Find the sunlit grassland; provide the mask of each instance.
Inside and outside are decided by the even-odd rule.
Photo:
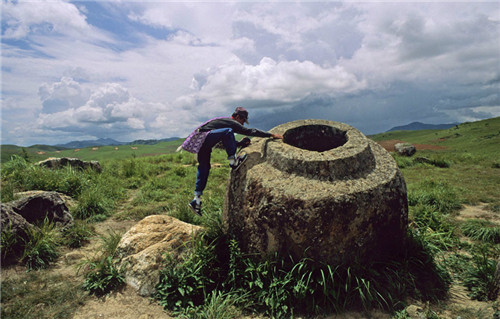
[[[141,144],[133,145],[105,146],[87,147],[79,149],[66,149],[45,145],[36,145],[28,147],[22,147],[11,145],[1,145],[1,162],[5,163],[14,155],[29,157],[33,161],[39,161],[51,157],[67,157],[78,158],[82,160],[96,160],[100,161],[112,159],[124,159],[136,157],[152,156],[176,152],[176,148],[184,141],[180,139],[175,141],[162,142],[152,145],[145,145]]]
[[[451,168],[440,168],[428,165],[417,165],[410,167],[401,169],[403,173],[407,185],[415,184],[425,180],[431,179],[437,181],[444,181],[456,187],[459,191],[464,204],[471,204],[476,205],[482,202],[489,204],[490,208],[495,211],[500,211],[500,193],[499,189],[500,181],[500,169],[485,165],[463,163],[458,160],[452,155],[447,155],[437,154],[441,157],[451,161]],[[439,151],[424,151],[417,153],[421,156],[434,157]]]

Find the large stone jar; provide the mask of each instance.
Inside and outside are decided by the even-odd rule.
[[[243,251],[259,254],[263,257],[276,252],[290,254],[295,258],[309,257],[322,262],[333,263],[354,258],[372,258],[383,253],[392,253],[401,247],[406,235],[408,208],[405,182],[393,158],[379,145],[366,137],[358,130],[346,124],[323,120],[300,120],[277,126],[271,132],[284,135],[283,141],[263,138],[254,139],[246,151],[248,158],[239,169],[231,173],[225,201],[224,220],[228,232],[238,240]]]

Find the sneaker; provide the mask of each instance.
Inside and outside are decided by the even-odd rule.
[[[196,214],[200,216],[202,216],[201,209],[201,201],[198,205],[195,199],[193,199],[188,205],[191,210]]]
[[[237,156],[235,160],[234,164],[230,165],[230,167],[234,170],[238,169],[241,165],[246,159],[247,158],[247,154],[244,154]]]

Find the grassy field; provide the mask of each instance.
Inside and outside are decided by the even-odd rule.
[[[411,185],[430,179],[437,181],[443,181],[457,188],[462,198],[464,203],[475,204],[481,202],[488,203],[491,209],[497,212],[500,210],[500,196],[499,192],[500,178],[500,117],[471,123],[464,123],[450,129],[444,130],[400,131],[379,134],[370,137],[375,141],[398,140],[416,144],[423,144],[439,146],[444,148],[437,150],[421,150],[410,160],[396,156],[398,163],[404,174],[406,182]],[[424,157],[448,167],[442,167],[419,164],[415,157]]]
[[[135,157],[151,156],[171,153],[175,152],[176,148],[182,143],[183,138],[176,141],[162,142],[152,145],[145,145],[141,144],[135,145],[106,146],[94,147],[90,147],[78,149],[67,149],[44,145],[35,145],[28,147],[22,147],[11,145],[1,145],[1,159],[2,163],[9,161],[13,155],[28,157],[33,161],[39,161],[51,157],[69,157],[78,158],[82,160],[95,160],[99,161],[113,159],[125,159]]]
[[[221,318],[238,318],[249,312],[276,318],[288,318],[298,313],[321,316],[327,313],[354,310],[365,314],[374,309],[380,309],[393,318],[410,318],[405,308],[409,304],[417,304],[425,309],[421,318],[499,318],[498,303],[492,300],[493,278],[497,258],[500,254],[500,152],[500,117],[472,123],[465,123],[447,130],[389,132],[370,137],[376,141],[399,140],[420,145],[443,146],[437,149],[421,149],[412,158],[393,155],[404,176],[408,189],[410,227],[408,244],[402,253],[372,263],[327,265],[308,260],[292,261],[281,255],[267,261],[258,261],[240,251],[236,242],[226,237],[221,228],[221,215],[229,169],[223,151],[215,149],[212,161],[214,165],[204,197],[204,217],[195,216],[185,204],[191,200],[196,171],[196,157],[189,153],[173,153],[181,141],[148,145],[126,146],[75,150],[46,150],[46,157],[77,156],[84,160],[101,160],[103,173],[65,169],[54,171],[33,165],[37,158],[28,153],[28,162],[21,155],[2,163],[1,196],[3,203],[14,199],[16,192],[36,189],[57,191],[72,197],[76,203],[70,210],[78,221],[72,229],[61,231],[47,223],[40,225],[39,231],[30,233],[27,241],[16,240],[8,229],[2,229],[2,267],[25,267],[14,276],[2,277],[2,318],[70,318],[92,295],[102,295],[120,285],[124,279],[115,265],[114,250],[121,235],[112,232],[100,239],[103,243],[98,258],[85,260],[82,274],[64,278],[66,283],[61,286],[61,277],[53,273],[53,264],[65,252],[85,247],[95,236],[94,228],[111,219],[117,222],[136,221],[153,214],[168,214],[187,222],[205,226],[207,231],[204,237],[197,240],[194,251],[179,262],[166,262],[155,299],[174,315],[184,318]],[[454,304],[449,293],[450,287],[461,287],[467,294],[467,299]],[[477,216],[463,215],[463,205],[478,205],[482,213]]]

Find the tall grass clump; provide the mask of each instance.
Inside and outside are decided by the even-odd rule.
[[[9,224],[6,223],[5,225],[1,227],[1,231],[0,246],[1,257],[0,261],[3,266],[8,263],[14,259],[20,254],[21,248],[21,240],[12,227],[12,225],[9,221]]]
[[[248,296],[244,295],[239,295],[232,292],[222,292],[218,290],[215,290],[210,293],[202,306],[198,307],[188,307],[177,313],[179,318],[192,319],[230,319],[242,317],[243,313],[240,305],[247,305],[252,302],[248,300]]]
[[[183,256],[181,260],[177,260],[171,255],[165,255],[165,264],[160,275],[160,281],[156,287],[156,292],[155,297],[159,299],[161,305],[168,309],[176,311],[180,311],[184,308],[201,306],[207,294],[215,288],[218,269],[216,261],[215,246],[210,244],[206,245],[203,241],[202,235],[193,240],[193,247],[190,253]]]
[[[97,216],[109,216],[113,207],[113,202],[101,192],[99,190],[87,189],[78,197],[78,203],[76,207],[73,211],[73,215],[77,218],[84,219]]]
[[[481,241],[485,243],[498,244],[500,243],[500,227],[496,224],[492,222],[486,220],[474,219],[470,219],[461,224],[461,229],[464,235],[473,239]]]
[[[470,291],[470,298],[482,301],[495,300],[498,292],[495,280],[495,273],[498,261],[488,258],[485,248],[484,250],[474,254],[472,265],[467,268],[464,274],[464,278],[463,282],[465,287]]]
[[[59,256],[58,247],[61,242],[61,235],[59,231],[52,222],[51,223],[47,218],[37,227],[28,228],[27,233],[27,238],[24,244],[24,252],[21,260],[25,263],[27,270],[36,270],[46,268]]]
[[[125,282],[122,269],[118,267],[116,262],[114,259],[117,248],[123,234],[110,230],[107,236],[101,236],[101,240],[100,251],[92,258],[88,258],[79,265],[79,271],[83,269],[85,279],[83,285],[83,289],[87,290],[90,294],[94,294],[98,296],[104,295],[122,286]]]
[[[432,251],[437,252],[447,250],[457,244],[457,238],[455,235],[455,228],[450,221],[447,215],[445,215],[436,210],[433,206],[419,204],[416,206],[411,208],[412,217],[416,228],[422,238],[425,238],[427,245]]]
[[[368,309],[376,308],[390,310],[403,308],[405,300],[409,297],[420,297],[426,300],[438,300],[446,295],[451,280],[447,271],[435,262],[432,252],[427,246],[426,241],[417,235],[410,234],[406,246],[397,255],[372,261],[347,260],[331,265],[307,258],[296,260],[290,256],[276,254],[264,259],[260,257],[242,252],[235,240],[222,240],[205,243],[199,238],[191,252],[180,261],[168,256],[156,288],[157,292],[155,296],[165,308],[181,312],[188,308],[192,312],[206,311],[210,307],[207,301],[220,294],[229,294],[240,301],[239,306],[245,309],[262,312],[274,318],[284,318],[299,313],[313,313],[338,312],[350,309]]]
[[[461,206],[461,202],[458,195],[458,191],[453,187],[444,182],[438,182],[431,180],[424,180],[424,181],[409,186],[408,195],[408,202],[410,206],[424,205],[429,206],[441,213],[448,214],[458,210]]]

